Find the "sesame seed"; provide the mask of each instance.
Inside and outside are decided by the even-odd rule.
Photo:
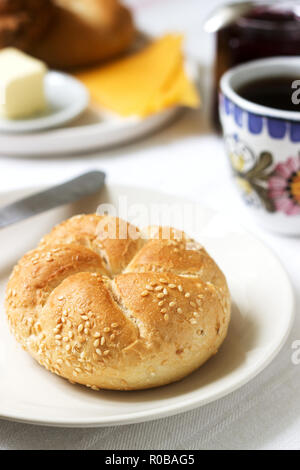
[[[112,328],[116,328],[120,325],[117,323],[112,323],[111,326]]]
[[[165,308],[161,309],[161,313],[163,313],[163,314],[167,312],[167,310],[168,309]]]
[[[102,330],[106,333],[110,332],[110,328],[108,327],[106,327]]]
[[[168,287],[172,289],[175,289],[176,287],[176,285],[174,284],[169,284]]]
[[[166,288],[165,287],[163,291],[164,295],[168,295],[168,292]]]
[[[182,314],[183,312],[181,308],[178,308],[177,311],[178,314]]]
[[[190,296],[190,293],[186,293],[185,296],[187,298],[191,297]]]
[[[173,301],[169,303],[169,307],[174,307],[176,304],[177,303]]]
[[[109,350],[105,350],[103,354],[106,356],[108,355],[110,351]]]
[[[191,319],[190,320],[191,325],[192,324],[196,324],[197,322],[197,320],[193,318]]]
[[[149,293],[148,291],[143,291],[141,294],[142,297],[146,297]]]
[[[86,328],[85,327],[84,332],[87,336],[89,334],[89,330],[90,329]]]
[[[167,314],[164,315],[164,320],[167,321],[169,320],[169,315]]]
[[[159,278],[159,282],[165,284],[167,284],[167,281],[165,279],[161,278],[160,280]]]
[[[199,315],[198,312],[193,312],[193,316],[196,317]]]
[[[100,340],[98,339],[96,340],[95,340],[93,344],[95,348],[99,348],[98,347],[100,343]]]
[[[159,293],[158,295],[157,293],[157,298],[160,299],[164,297],[164,294],[163,293]]]
[[[158,306],[163,306],[164,302],[163,300],[158,302]]]
[[[100,356],[102,355],[102,353],[100,349],[96,349],[96,354]]]
[[[63,340],[64,342],[68,342],[69,341],[69,337],[64,337]]]
[[[78,332],[81,333],[82,332],[84,328],[83,324],[80,324],[78,327]]]
[[[155,291],[159,292],[163,290],[163,286],[157,286],[155,289]]]
[[[116,337],[117,336],[113,333],[110,337],[111,340],[113,341]]]
[[[149,285],[146,285],[146,289],[150,291],[153,291],[153,287]]]
[[[82,320],[86,321],[87,319],[88,321],[88,316],[84,315],[81,315]]]
[[[102,335],[98,332],[95,332],[94,337],[96,338],[98,338]]]
[[[70,344],[67,344],[65,349],[67,350],[65,351],[70,351],[71,347]]]
[[[190,305],[195,308],[196,306],[195,302],[192,302],[191,300]]]
[[[103,346],[105,343],[105,337],[102,337],[101,340],[101,345]]]
[[[58,299],[60,301],[64,300],[64,297],[63,296],[59,296]]]

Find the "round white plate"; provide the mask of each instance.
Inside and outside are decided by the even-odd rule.
[[[48,105],[46,111],[32,118],[11,120],[0,118],[0,133],[11,133],[15,135],[6,137],[12,141],[17,141],[18,137],[21,141],[23,136],[18,136],[14,134],[31,133],[29,139],[33,138],[32,133],[35,132],[60,126],[68,123],[82,114],[83,111],[88,107],[89,99],[89,95],[85,87],[76,79],[67,74],[55,71],[51,71],[46,74],[45,81],[45,92]],[[0,140],[6,138],[2,134]]]
[[[182,107],[172,107],[161,112],[145,118],[136,117],[124,118],[106,111],[94,108],[90,105],[88,108],[78,119],[74,120],[67,126],[45,131],[35,132],[28,134],[14,134],[7,132],[0,132],[0,154],[5,156],[32,157],[41,157],[50,155],[75,154],[100,150],[127,143],[145,136],[159,129],[174,119],[182,111]],[[192,80],[196,81],[198,77],[198,71],[196,63],[189,59],[186,64],[186,70]]]
[[[60,208],[0,231],[1,258],[0,265],[0,417],[20,421],[54,426],[87,427],[117,425],[140,422],[164,417],[196,408],[218,399],[241,387],[265,368],[280,350],[287,338],[293,322],[293,294],[288,277],[275,256],[260,242],[233,221],[213,211],[174,197],[146,190],[115,186],[110,186],[99,195],[74,205]],[[100,202],[111,203],[116,206],[121,205],[119,214],[135,223],[139,222],[143,225],[149,223],[145,209],[151,209],[154,215],[158,204],[170,205],[164,217],[165,222],[186,230],[204,244],[226,274],[233,298],[232,319],[227,339],[218,354],[197,371],[182,381],[171,385],[148,391],[126,392],[93,391],[78,385],[73,385],[41,368],[16,342],[9,332],[3,307],[5,285],[15,262],[28,250],[34,247],[40,238],[55,224],[76,213],[94,212]],[[27,194],[29,190],[0,194],[0,206]],[[150,222],[161,223],[158,214]],[[185,226],[182,225],[182,210],[185,210]],[[168,214],[173,216],[166,220]]]

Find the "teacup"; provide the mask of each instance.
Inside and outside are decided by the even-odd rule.
[[[298,111],[287,111],[264,106],[244,99],[237,92],[241,86],[259,79],[291,76],[300,79],[300,56],[298,57],[278,57],[253,61],[233,68],[224,74],[221,80],[220,107],[220,115],[226,147],[234,179],[244,200],[261,225],[270,230],[287,235],[300,235],[300,103]],[[291,100],[293,91],[291,82]]]

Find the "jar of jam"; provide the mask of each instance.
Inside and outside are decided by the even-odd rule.
[[[277,3],[271,2],[255,2],[249,6],[249,10],[229,24],[219,29],[216,33],[216,42],[215,87],[214,115],[216,124],[218,124],[217,102],[218,98],[219,82],[222,75],[230,68],[236,65],[249,61],[261,58],[276,56],[287,56],[300,55],[300,1],[287,2],[283,1]],[[233,4],[230,8],[238,8],[239,4]]]

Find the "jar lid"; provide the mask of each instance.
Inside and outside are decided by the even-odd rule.
[[[286,1],[275,4],[273,1],[251,1],[247,2],[236,2],[223,5],[214,10],[204,22],[204,29],[208,32],[215,32],[228,26],[235,23],[242,27],[257,29],[274,29],[274,27],[281,29],[288,30],[299,28],[300,12],[300,1]]]

